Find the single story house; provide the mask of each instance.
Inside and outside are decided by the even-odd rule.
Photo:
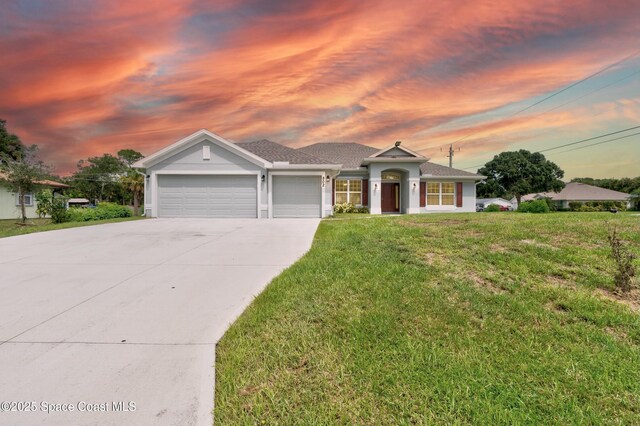
[[[601,202],[605,201],[622,202],[626,203],[627,208],[631,208],[631,200],[632,196],[630,194],[577,182],[568,182],[560,192],[545,192],[528,194],[520,198],[523,201],[527,201],[546,198],[553,200],[560,208],[568,209],[571,202],[579,202],[583,203],[590,202]]]
[[[21,217],[21,212],[18,194],[12,191],[7,187],[0,183],[0,219],[17,219]],[[34,193],[25,194],[25,207],[27,218],[38,218],[37,209],[37,201]],[[61,183],[49,180],[41,180],[36,182],[40,187],[45,188],[57,189],[68,188],[69,186]],[[0,172],[0,180],[4,179],[4,174]]]
[[[481,199],[477,199],[476,204],[478,205],[482,205],[484,209],[485,208],[493,204],[503,207],[511,209],[515,209],[515,208],[512,202],[504,199],[502,198],[479,198]]]
[[[397,143],[383,150],[356,143],[319,143],[296,149],[266,140],[242,143],[234,143],[206,130],[201,130],[136,162],[133,166],[145,170],[145,215],[152,217],[235,217],[258,218],[299,217],[325,217],[332,214],[334,205],[338,203],[349,203],[368,207],[372,214],[393,213],[474,212],[476,202],[475,185],[483,176],[431,163],[423,156]]]

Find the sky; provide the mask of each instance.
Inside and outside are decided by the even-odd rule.
[[[539,151],[640,125],[640,3],[636,0],[473,1],[465,0],[419,1],[258,1],[230,0],[202,1],[6,0],[0,10],[0,116],[25,144],[38,144],[42,158],[62,175],[74,172],[78,160],[131,147],[147,155],[203,127],[237,143],[265,138],[296,148],[318,142],[356,142],[382,148],[399,141],[437,163],[447,164],[447,146],[455,146],[454,167],[473,171],[502,151],[521,149]],[[565,178],[640,176],[640,137],[638,129],[544,153],[565,171]],[[618,140],[594,145],[621,136]]]

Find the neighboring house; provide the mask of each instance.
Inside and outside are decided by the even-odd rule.
[[[477,199],[476,204],[480,205],[480,204],[485,208],[493,204],[510,209],[515,209],[513,203],[510,201],[506,200],[502,198],[480,198],[482,199]]]
[[[72,207],[88,207],[90,204],[90,200],[89,200],[85,198],[69,198],[67,201],[67,208]]]
[[[616,191],[576,182],[571,182],[566,184],[564,188],[559,192],[545,192],[528,194],[520,198],[523,201],[529,201],[539,199],[548,198],[552,200],[561,208],[568,209],[571,202],[579,202],[583,203],[590,202],[601,202],[605,201],[622,202],[627,203],[627,208],[631,208],[631,195]]]
[[[0,183],[0,219],[17,219],[21,217],[20,203],[19,202],[18,195]],[[25,202],[26,214],[28,218],[37,218],[38,214],[36,213],[37,207],[37,203],[34,193],[25,194]],[[49,180],[36,181],[40,187],[45,188],[57,189],[68,188],[69,186],[61,183]],[[0,180],[2,180],[4,176],[1,172],[0,175]]]
[[[303,217],[324,217],[331,214],[336,203],[350,202],[356,205],[369,207],[371,214],[392,213],[475,212],[475,183],[485,177],[479,175],[431,163],[423,156],[397,144],[381,150],[356,143],[320,143],[297,149],[290,148],[267,140],[244,143],[233,143],[206,130],[201,130],[135,163],[134,167],[146,170],[144,206],[146,215],[153,217],[245,217],[250,218]]]

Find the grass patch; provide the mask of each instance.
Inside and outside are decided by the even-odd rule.
[[[629,242],[634,253],[640,253],[640,219],[626,214],[570,213],[539,215],[511,214],[417,215],[323,220],[309,253],[272,282],[223,337],[216,350],[215,424],[493,424],[636,423],[640,415],[640,313],[632,302],[638,293],[622,296],[613,294],[613,261],[609,258],[608,225],[615,223],[621,238]]]
[[[144,219],[144,217],[139,216],[137,217],[119,218],[86,222],[68,222],[57,224],[53,224],[50,219],[28,219],[25,225],[21,224],[19,220],[15,219],[7,220],[0,220],[0,238],[33,233],[62,229],[97,225],[101,224],[121,222]]]

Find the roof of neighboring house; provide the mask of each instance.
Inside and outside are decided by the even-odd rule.
[[[465,171],[429,162],[424,162],[426,163],[421,164],[420,168],[422,175],[429,175],[437,177],[470,177],[483,178],[483,176]]]
[[[603,188],[576,182],[570,182],[557,194],[553,195],[552,199],[558,201],[624,201],[630,198],[629,194]]]
[[[556,193],[554,192],[542,192],[538,193],[533,193],[521,196],[521,201],[531,201],[543,198],[553,198]]]
[[[342,164],[344,169],[358,169],[361,165],[363,159],[377,153],[379,149],[356,143],[346,143],[329,142],[325,143],[318,143],[296,149],[296,151],[300,152],[320,158],[331,163]]]
[[[342,164],[339,162],[332,162],[306,153],[265,139],[259,141],[240,143],[235,143],[240,147],[270,162],[288,162],[291,164]]]
[[[34,181],[35,184],[55,188],[68,188],[71,186],[62,183],[46,179],[42,179],[44,180],[40,180]],[[6,174],[2,172],[0,172],[0,180],[5,180],[6,178]]]
[[[576,182],[571,182],[566,184],[564,188],[559,192],[544,192],[528,194],[521,197],[521,201],[529,201],[541,198],[549,198],[555,201],[623,201],[628,200],[631,196],[629,194]]]
[[[511,202],[505,199],[501,198],[478,198],[477,200],[476,198],[476,203],[480,203],[487,204],[498,202],[502,202],[506,204],[511,204]]]

